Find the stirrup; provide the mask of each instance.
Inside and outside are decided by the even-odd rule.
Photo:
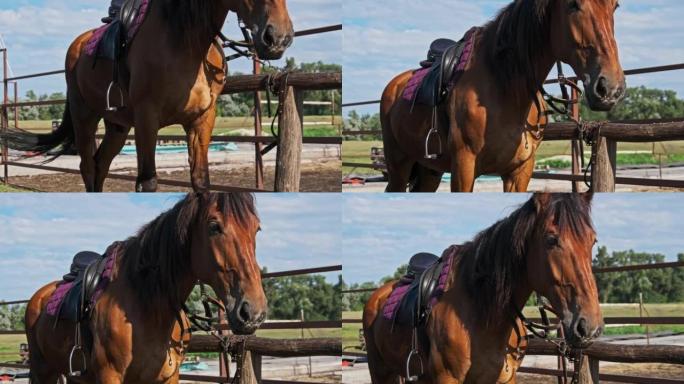
[[[425,159],[431,160],[435,160],[441,155],[442,151],[442,142],[441,137],[437,129],[433,127],[430,130],[425,140]],[[433,153],[431,154],[429,150],[429,146],[430,140],[433,135],[436,135],[438,140],[439,145],[439,149],[437,153]]]
[[[124,103],[124,98],[123,93],[120,86],[114,81],[112,81],[109,86],[107,90],[106,99],[106,111],[111,112],[115,112],[121,109],[125,108]],[[112,88],[116,85],[120,98],[120,105],[118,106],[112,106],[110,103],[110,96]]]
[[[418,350],[412,349],[407,359],[406,364],[406,382],[417,382],[424,373],[423,361]],[[411,375],[410,369],[410,365],[413,359],[418,359],[420,366],[420,371],[418,375]]]
[[[69,358],[69,368],[68,377],[81,377],[85,369],[87,363],[85,353],[81,345],[74,345],[70,353]],[[73,366],[74,356],[77,351],[80,353],[82,362],[83,371],[74,371]]]

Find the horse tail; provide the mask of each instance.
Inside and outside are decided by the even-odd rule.
[[[75,133],[71,114],[69,101],[67,101],[65,107],[63,118],[59,126],[54,132],[47,134],[38,134],[17,128],[8,129],[6,133],[1,136],[6,140],[10,149],[32,153],[27,157],[44,154],[55,149],[50,155],[53,156],[45,162],[51,161],[69,151],[75,143]]]

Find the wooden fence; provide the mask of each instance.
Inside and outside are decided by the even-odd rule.
[[[684,140],[684,117],[677,119],[657,119],[633,121],[618,121],[602,123],[593,149],[596,153],[596,163],[592,169],[590,179],[596,192],[614,192],[616,184],[684,189],[684,180],[665,180],[645,178],[623,177],[617,176],[617,142],[661,142],[677,140]],[[551,123],[545,128],[543,136],[545,141],[560,141],[571,140],[572,170],[570,174],[564,173],[554,174],[542,172],[534,172],[532,177],[537,179],[571,181],[574,191],[579,191],[585,178],[580,167],[581,157],[577,126],[573,123]],[[671,65],[652,67],[629,70],[625,71],[625,75],[633,75],[654,73],[684,69],[684,63]],[[381,135],[382,131],[363,131],[343,130],[343,136],[356,136]],[[344,162],[343,166],[363,168],[379,169],[378,164],[352,163]],[[376,104],[381,101],[378,100],[344,103],[343,108]],[[579,105],[576,104],[572,114],[579,119]],[[557,79],[546,80],[545,84],[559,83]],[[573,98],[577,97],[577,93],[573,90]],[[570,80],[577,81],[573,76]]]
[[[301,153],[303,144],[322,144],[341,145],[341,137],[302,137],[302,131],[304,115],[302,109],[302,92],[310,90],[342,89],[342,74],[338,72],[324,73],[288,73],[286,77],[281,73],[270,77],[261,73],[261,64],[254,60],[253,69],[254,75],[229,76],[222,94],[253,92],[255,96],[254,125],[254,136],[212,136],[212,142],[240,142],[255,143],[255,188],[249,188],[212,184],[210,190],[225,192],[246,191],[253,192],[264,191],[263,168],[263,150],[262,145],[277,142],[276,175],[273,191],[282,192],[299,192],[300,181]],[[54,100],[23,102],[18,102],[18,80],[29,79],[60,74],[64,74],[65,70],[59,70],[19,76],[9,77],[8,54],[7,49],[0,49],[3,55],[3,102],[0,106],[0,130],[3,132],[10,127],[9,114],[10,110],[14,110],[14,126],[19,127],[17,110],[22,107],[57,105],[65,104],[66,100]],[[278,137],[262,136],[262,112],[259,91],[268,90],[268,78],[285,90],[280,101],[284,107],[278,121],[279,133]],[[0,159],[3,165],[3,183],[9,183],[9,166],[37,169],[63,173],[80,174],[80,170],[19,162],[9,160],[7,144],[1,142]],[[306,36],[342,30],[341,24],[295,32],[296,37]],[[160,178],[157,184],[164,185],[191,188],[191,182],[166,179]],[[107,178],[131,181],[135,181],[135,176],[110,173]],[[187,136],[160,135],[158,141],[176,140],[185,141]],[[10,103],[10,83],[14,86],[14,101]],[[128,140],[135,140],[132,135]]]
[[[597,383],[601,380],[624,383],[663,384],[683,383],[682,379],[671,379],[625,375],[601,374],[599,368],[599,361],[623,363],[658,363],[684,365],[684,346],[656,345],[618,345],[597,341],[584,351],[585,359],[581,372],[580,383],[587,384]],[[603,319],[605,324],[666,325],[684,325],[684,317],[607,317]],[[640,271],[653,269],[674,268],[684,268],[684,262],[669,262],[640,265],[600,268],[594,268],[593,272],[597,274],[606,273]],[[538,339],[531,339],[525,355],[558,355],[557,348],[551,344]],[[558,369],[552,369],[528,367],[521,367],[519,372],[524,373],[561,377],[564,373]],[[374,292],[376,288],[344,290],[343,294]],[[361,319],[343,319],[342,324],[361,324]],[[364,357],[365,353],[344,351],[344,355]],[[535,322],[541,322],[540,318],[529,319]]]
[[[341,356],[342,346],[340,338],[277,339],[252,336],[244,336],[230,335],[228,324],[220,324],[219,329],[227,337],[231,348],[230,352],[234,352],[238,342],[244,342],[246,354],[243,364],[239,384],[296,384],[302,382],[279,380],[265,380],[261,378],[261,356],[286,357],[317,356]],[[261,325],[260,330],[309,329],[340,329],[343,322],[336,320],[318,321],[267,322]],[[214,353],[225,353],[217,338],[209,335],[196,334],[192,336],[188,350],[191,353],[207,352]],[[274,272],[262,274],[262,279],[341,271],[342,265],[334,265],[322,267]],[[215,383],[231,383],[230,370],[221,363],[220,370],[220,376],[181,374],[181,380]],[[0,363],[0,368],[29,369],[28,365],[12,363]],[[25,330],[0,330],[0,335],[25,335]],[[0,305],[8,305],[27,304],[28,300],[0,302]],[[307,384],[326,384],[310,381],[306,381]]]

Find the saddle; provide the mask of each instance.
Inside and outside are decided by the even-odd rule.
[[[103,26],[96,30],[86,46],[86,53],[95,57],[94,66],[97,64],[98,59],[103,58],[114,62],[113,79],[107,90],[106,107],[106,111],[117,111],[125,107],[123,99],[123,91],[118,83],[119,71],[119,62],[125,58],[127,48],[131,43],[141,24],[145,17],[150,0],[125,0],[120,11],[111,23]],[[110,103],[110,94],[113,89],[117,89],[119,94],[119,101],[118,105],[114,106]]]
[[[414,328],[424,325],[429,315],[430,308],[429,303],[430,299],[435,292],[444,261],[434,254],[426,253],[418,253],[409,260],[408,269],[400,284],[409,284],[409,288],[400,303],[393,322]]]
[[[90,302],[100,281],[101,277],[106,265],[106,258],[98,253],[90,251],[84,251],[76,254],[73,259],[69,273],[63,276],[63,280],[73,284],[69,291],[66,295],[57,313],[56,322],[63,319],[78,322],[85,320],[90,312]]]
[[[431,128],[425,139],[425,159],[437,159],[442,152],[442,144],[438,129],[439,123],[438,108],[446,99],[450,91],[458,81],[468,66],[474,50],[474,39],[481,29],[476,27],[469,30],[460,41],[442,38],[433,41],[428,50],[427,59],[420,62],[420,68],[416,70],[404,89],[403,98],[411,103],[411,110],[416,104],[428,106],[432,108]],[[431,154],[430,147],[430,141],[432,136],[436,136],[439,142],[439,149]]]

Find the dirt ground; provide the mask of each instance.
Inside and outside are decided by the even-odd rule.
[[[341,161],[331,160],[317,163],[303,163],[301,170],[301,184],[300,191],[305,192],[341,192]],[[73,174],[48,174],[32,176],[16,176],[10,178],[10,183],[15,186],[43,192],[81,192],[85,191],[81,176]],[[254,188],[254,166],[245,167],[228,170],[212,170],[210,176],[212,184],[234,186],[239,187]],[[121,180],[108,179],[105,183],[105,192],[134,192],[134,182]],[[157,175],[161,178],[186,181],[190,180],[188,171],[177,171],[169,173],[161,172]],[[264,179],[265,189],[273,189],[275,166],[264,166],[265,175]],[[159,185],[159,192],[185,192],[191,190],[188,188]]]
[[[605,374],[627,375],[645,377],[675,379],[680,379],[684,378],[684,366],[664,364],[613,364],[600,367],[600,373]],[[558,384],[556,377],[547,376],[523,374],[517,374],[518,384]],[[610,381],[601,381],[602,384],[615,383]]]

